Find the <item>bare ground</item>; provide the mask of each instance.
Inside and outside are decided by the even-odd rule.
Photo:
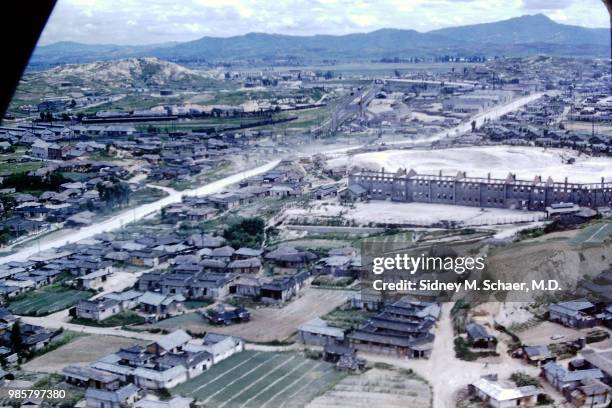
[[[247,323],[236,324],[228,326],[210,326],[202,317],[201,321],[180,323],[170,329],[179,329],[188,330],[195,333],[209,331],[238,336],[252,342],[260,342],[281,341],[289,339],[297,330],[298,326],[312,319],[326,314],[349,300],[350,292],[342,290],[333,290],[305,288],[297,299],[291,301],[283,307],[272,307],[250,308],[251,316],[251,321]]]
[[[100,335],[80,337],[73,341],[55,350],[34,359],[22,366],[23,370],[30,371],[48,373],[59,373],[65,366],[72,365],[84,366],[118,350],[120,347],[127,347],[136,344],[143,344],[143,341],[114,336]]]

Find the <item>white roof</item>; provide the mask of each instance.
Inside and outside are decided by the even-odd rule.
[[[311,333],[315,333],[327,336],[342,338],[344,337],[344,331],[338,328],[332,327],[327,325],[325,321],[319,318],[315,318],[299,326],[298,330],[307,332]]]
[[[181,375],[187,370],[183,365],[178,365],[163,371],[158,371],[146,368],[139,367],[134,370],[134,376],[162,383],[168,383],[173,379]]]
[[[505,388],[496,382],[492,382],[484,378],[481,378],[472,384],[472,385],[496,401],[505,401],[512,400],[532,395],[537,395],[539,391],[535,386],[530,386],[510,388]]]
[[[156,342],[157,344],[165,350],[171,350],[177,347],[185,344],[191,340],[191,336],[182,330],[177,330],[164,336]]]

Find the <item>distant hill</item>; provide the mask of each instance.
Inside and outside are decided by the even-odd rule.
[[[100,83],[133,84],[164,85],[174,83],[193,83],[203,80],[202,75],[196,72],[177,64],[151,57],[133,58],[109,61],[102,61],[90,63],[62,65],[40,73],[39,75],[54,81],[71,81],[79,83],[88,83],[95,82]]]
[[[610,42],[608,29],[601,28],[595,29],[556,23],[543,14],[536,14],[519,17],[497,22],[448,28],[431,31],[428,33],[451,38],[459,38],[463,41],[478,43],[508,45],[523,45],[544,43],[545,44],[576,45],[598,45],[608,47]]]
[[[181,62],[230,62],[251,61],[277,64],[285,62],[366,61],[388,58],[400,58],[454,55],[520,56],[542,54],[561,56],[607,57],[609,53],[609,29],[593,29],[557,23],[542,14],[528,15],[497,22],[448,28],[421,33],[414,30],[394,29],[383,29],[372,32],[337,36],[330,35],[296,36],[256,33],[225,38],[205,37],[189,42],[142,46],[92,45],[68,42],[62,42],[36,48],[31,61],[32,67],[69,63],[149,56]]]

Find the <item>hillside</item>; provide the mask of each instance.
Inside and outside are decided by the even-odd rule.
[[[165,85],[180,82],[193,82],[203,79],[199,73],[174,63],[150,57],[144,58],[133,58],[121,60],[96,62],[83,64],[64,65],[53,68],[40,74],[48,79],[58,81],[70,81],[74,79],[80,82],[93,82],[116,83],[158,85]]]
[[[42,67],[57,64],[135,57],[155,57],[181,62],[224,62],[241,63],[247,61],[277,64],[288,63],[304,63],[322,61],[367,61],[391,58],[427,57],[445,55],[455,55],[520,56],[542,54],[559,56],[607,57],[610,33],[606,28],[594,29],[568,25],[558,23],[541,14],[519,17],[497,22],[448,28],[423,33],[405,29],[383,29],[371,32],[336,36],[332,35],[292,36],[275,34],[253,33],[226,38],[205,37],[189,42],[141,46],[91,45],[63,42],[37,48],[30,62],[31,67]]]

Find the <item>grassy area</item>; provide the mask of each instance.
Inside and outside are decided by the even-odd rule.
[[[291,401],[298,406],[304,406],[311,400],[333,386],[338,380],[346,375],[333,369],[333,365],[325,362],[315,361],[294,353],[274,353],[245,351],[228,358],[197,377],[172,389],[170,393],[196,398],[203,401],[208,406],[257,406],[280,407],[284,401]]]
[[[97,321],[89,319],[79,318],[72,318],[71,323],[84,325],[98,327],[117,327],[133,325],[137,325],[145,323],[145,319],[138,314],[132,311],[124,311],[101,321]]]
[[[68,289],[60,285],[51,285],[35,290],[18,296],[10,300],[8,307],[13,313],[18,315],[39,316],[47,315],[70,307],[77,303],[80,299],[86,299],[92,296],[93,292],[81,290]]]

